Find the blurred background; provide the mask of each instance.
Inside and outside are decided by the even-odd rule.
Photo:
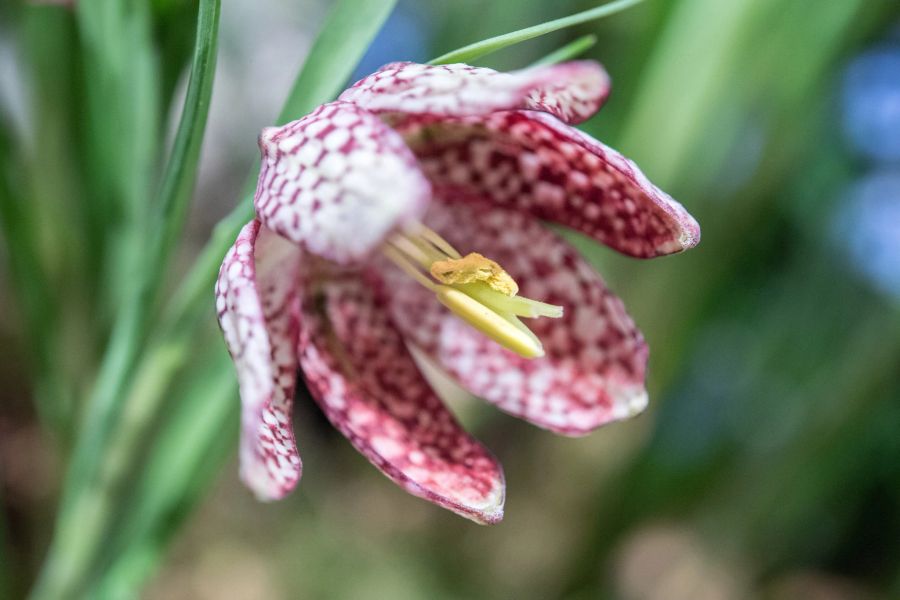
[[[144,596],[151,599],[410,598],[609,598],[629,600],[803,599],[844,600],[900,598],[900,6],[893,0],[650,0],[622,14],[508,49],[479,63],[501,69],[521,68],[582,34],[599,36],[587,55],[603,62],[613,78],[613,97],[585,129],[637,161],[652,180],[682,202],[702,224],[703,243],[685,255],[645,262],[625,258],[571,235],[623,300],[651,346],[648,412],[630,422],[609,426],[584,439],[567,439],[533,428],[470,398],[453,398],[453,410],[504,463],[507,481],[506,518],[500,525],[482,528],[406,494],[379,474],[330,427],[315,406],[298,403],[296,432],[306,469],[299,490],[280,504],[259,505],[237,480],[235,419],[219,416],[218,442],[202,457],[195,500],[174,509]],[[271,123],[330,4],[311,0],[233,0],[224,3],[213,102],[183,263],[195,255],[214,223],[232,208],[255,155],[257,131]],[[18,598],[33,583],[49,541],[66,451],[39,425],[24,356],[22,322],[11,287],[3,282],[0,296],[0,597]],[[0,101],[49,166],[37,189],[65,209],[71,165],[59,164],[74,118],[63,94],[80,79],[77,54],[64,64],[48,60],[53,48],[74,43],[76,24],[65,6],[8,6],[0,9]],[[423,61],[461,45],[594,6],[588,1],[401,1],[358,69],[359,76],[393,60]],[[165,51],[163,88],[182,96],[196,8],[183,0],[154,0],[155,33]],[[69,370],[75,373],[93,341],[80,339],[75,325]],[[64,307],[96,318],[78,297]],[[208,344],[221,344],[211,323]]]

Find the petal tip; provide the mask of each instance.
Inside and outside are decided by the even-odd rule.
[[[495,463],[496,471],[491,475],[490,489],[486,491],[473,488],[453,492],[449,490],[425,486],[403,475],[397,478],[406,491],[478,524],[483,525],[492,525],[500,522],[504,518],[505,493],[505,478],[500,463]]]
[[[475,504],[465,504],[443,498],[428,498],[453,512],[478,524],[487,526],[496,524],[502,521],[504,517],[505,493],[505,483],[501,480],[498,486],[493,492],[488,502]]]
[[[502,504],[494,510],[479,513],[476,518],[472,518],[473,522],[482,525],[488,526],[500,523],[504,517],[504,508]]]
[[[551,65],[547,65],[524,70],[518,73],[529,73],[532,80],[532,99],[525,107],[548,113],[568,124],[577,124],[585,121],[598,112],[605,103],[611,91],[611,78],[601,63],[591,60],[576,60]],[[535,85],[543,79],[543,85]]]
[[[283,472],[280,480],[273,479],[261,464],[259,469],[250,466],[246,467],[242,466],[239,473],[241,481],[251,492],[257,501],[267,503],[278,501],[289,495],[296,487],[302,475],[302,462],[298,462],[292,465],[290,472]]]
[[[642,387],[625,390],[621,397],[617,401],[617,410],[615,411],[617,420],[629,419],[642,413],[647,407],[649,403],[649,397],[647,391]]]
[[[679,238],[679,242],[681,246],[682,251],[690,249],[698,245],[701,239],[701,232],[699,224],[691,215],[687,215],[682,232]]]

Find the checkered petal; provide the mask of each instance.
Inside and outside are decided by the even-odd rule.
[[[576,123],[586,120],[598,110],[609,94],[610,80],[602,66],[592,61],[575,61],[556,65],[536,67],[507,73],[461,64],[434,66],[405,62],[391,63],[353,85],[340,96],[340,100],[350,102],[376,113],[398,113],[440,116],[462,116],[485,115],[497,111],[524,109],[547,112],[567,122]]]
[[[488,198],[500,206],[525,211],[536,217],[569,226],[627,255],[648,258],[682,251],[697,245],[700,237],[699,225],[682,206],[650,182],[635,164],[602,143],[548,115],[527,111],[513,111],[474,118],[444,119],[411,116],[396,124],[396,129],[406,137],[433,186],[451,190],[454,197]]]
[[[435,302],[432,294],[397,270],[387,270],[391,295],[391,315],[408,340],[424,350],[432,359],[472,393],[490,401],[503,410],[539,426],[567,435],[583,435],[606,423],[629,417],[643,410],[647,402],[644,380],[648,352],[642,337],[620,301],[607,288],[598,274],[564,241],[527,214],[495,208],[487,203],[434,203],[425,222],[463,253],[476,250],[499,262],[517,280],[522,295],[565,307],[561,319],[540,318],[527,323],[544,345],[546,357],[528,360],[508,351],[464,323]]]
[[[505,488],[501,466],[492,455],[462,429],[419,372],[381,302],[360,278],[331,280],[302,302],[300,349],[301,365],[311,391],[328,418],[360,452],[387,476],[407,491],[480,523],[494,523],[502,518]]]
[[[242,405],[241,420],[240,467],[241,478],[261,500],[274,500],[282,497],[292,490],[300,478],[302,467],[292,431],[291,407],[296,380],[298,323],[297,318],[297,273],[300,249],[276,235],[254,220],[244,227],[222,263],[215,291],[218,319],[237,371]]]
[[[380,244],[386,234],[401,222],[418,216],[425,208],[430,195],[429,185],[419,170],[415,159],[401,138],[374,115],[354,105],[342,102],[335,102],[321,106],[309,115],[282,127],[265,129],[260,136],[262,163],[254,201],[258,217],[266,227],[299,244],[312,253],[343,264],[361,260]]]

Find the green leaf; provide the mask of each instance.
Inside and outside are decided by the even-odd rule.
[[[101,261],[88,259],[102,256],[100,238],[89,238],[86,217],[97,205],[85,201],[83,181],[84,154],[76,146],[83,137],[83,86],[79,85],[82,61],[74,14],[64,7],[23,5],[16,23],[24,73],[22,83],[29,87],[28,125],[19,134],[12,158],[0,162],[14,170],[17,219],[6,239],[15,250],[7,259],[23,265],[22,276],[10,286],[18,296],[18,306],[31,354],[29,366],[35,382],[34,397],[43,423],[53,429],[62,447],[68,447],[73,433],[77,392],[86,385],[96,363],[96,338],[80,324],[96,320],[97,310],[92,308],[88,317],[87,302],[71,301],[88,297],[98,288],[99,269],[84,264],[97,265]],[[30,152],[29,141],[40,141]]]
[[[607,4],[572,15],[471,44],[440,56],[428,64],[468,63],[474,60],[516,44],[566,28],[609,16],[638,4],[644,0],[617,0]]]
[[[89,405],[83,434],[72,465],[72,484],[75,489],[85,485],[85,473],[101,460],[102,449],[111,426],[117,401],[121,396],[144,336],[144,326],[155,286],[161,278],[169,244],[180,231],[195,178],[200,149],[210,100],[215,61],[219,0],[207,0],[200,3],[196,48],[192,73],[180,125],[162,187],[159,211],[149,246],[145,251],[142,271],[132,283],[133,292],[127,296],[102,363],[95,392]]]
[[[91,166],[105,196],[102,200],[117,205],[115,209],[134,214],[148,196],[147,189],[153,166],[158,125],[156,78],[157,69],[153,50],[150,12],[146,3],[135,0],[82,0],[76,4],[79,29],[83,43],[88,100],[89,148],[94,154]]]
[[[578,38],[529,65],[536,66],[551,65],[570,60],[580,55],[595,45],[598,39],[595,34],[589,34]]]
[[[295,81],[278,119],[278,125],[299,118],[323,103],[333,100],[344,87],[351,74],[396,4],[396,0],[340,0],[332,10],[314,43],[298,77]]]
[[[42,259],[38,231],[40,222],[30,198],[20,192],[25,185],[22,174],[24,169],[17,152],[19,144],[15,144],[4,113],[0,110],[0,244],[8,266],[8,275],[28,341],[32,374],[37,381],[35,392],[37,411],[44,425],[59,435],[64,433],[68,414],[66,387],[60,380],[61,373],[56,362],[57,355],[54,350],[59,313],[49,286],[46,266]]]
[[[145,209],[152,197],[153,179],[157,166],[160,124],[158,63],[154,47],[149,3],[139,0],[80,0],[75,6],[84,64],[84,84],[86,97],[84,151],[84,168],[89,200],[86,205],[89,228],[88,238],[93,245],[92,256],[99,263],[91,266],[90,272],[110,276],[111,285],[96,286],[103,301],[116,306],[122,299],[132,267],[131,260],[136,249],[131,236],[145,230]],[[101,305],[100,314],[109,307]]]
[[[194,61],[181,120],[161,189],[158,213],[147,235],[135,230],[146,243],[129,291],[118,315],[114,332],[107,349],[68,472],[57,524],[56,538],[36,595],[50,597],[77,589],[82,584],[99,548],[97,544],[106,525],[105,518],[96,508],[106,496],[115,496],[122,482],[115,477],[105,476],[112,461],[107,452],[126,393],[127,385],[144,338],[148,315],[172,245],[182,225],[196,174],[212,89],[220,0],[205,0],[200,3]],[[79,560],[61,561],[60,556],[76,556]]]
[[[196,179],[202,144],[211,100],[216,62],[220,0],[201,2],[198,15],[196,42],[192,62],[190,78],[178,129],[163,179],[157,210],[158,220],[154,229],[155,237],[150,248],[149,268],[156,271],[150,282],[149,288],[155,289],[161,278],[163,269],[182,229]]]
[[[115,537],[109,540],[106,553],[112,559],[110,568],[104,571],[96,584],[96,597],[131,597],[155,568],[166,547],[194,506],[203,496],[212,480],[233,450],[238,431],[237,388],[229,355],[221,343],[211,344],[190,374],[167,394],[167,407],[160,427],[149,450],[149,459],[141,468],[122,522],[117,525]]]
[[[130,290],[119,314],[101,366],[95,392],[91,399],[84,435],[92,441],[82,440],[79,445],[91,448],[76,452],[72,467],[75,474],[90,470],[90,465],[98,463],[116,408],[116,401],[122,397],[135,361],[146,336],[146,327],[173,247],[182,228],[196,177],[202,141],[207,120],[215,71],[220,0],[205,0],[199,4],[196,40],[190,78],[179,125],[160,190],[160,197],[151,220],[149,234],[145,236],[137,273],[133,275]],[[78,474],[76,481],[83,481],[84,477]]]

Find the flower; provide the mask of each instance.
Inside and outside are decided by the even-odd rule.
[[[603,424],[637,414],[647,405],[644,383],[647,350],[640,332],[597,273],[561,238],[541,224],[542,219],[565,225],[632,257],[647,258],[682,251],[699,242],[699,226],[682,206],[651,184],[636,166],[618,153],[569,125],[587,119],[608,95],[609,79],[599,64],[583,61],[506,73],[463,65],[389,64],[302,119],[261,133],[262,165],[254,201],[258,217],[246,225],[223,261],[216,289],[218,317],[238,374],[242,404],[241,477],[261,500],[277,499],[290,492],[301,476],[301,462],[291,429],[291,405],[298,369],[327,417],[373,465],[409,492],[484,524],[501,520],[505,491],[502,468],[489,451],[463,430],[421,374],[409,350],[413,346],[472,393],[533,424],[566,435],[583,435]],[[519,316],[535,318],[529,330]]]

